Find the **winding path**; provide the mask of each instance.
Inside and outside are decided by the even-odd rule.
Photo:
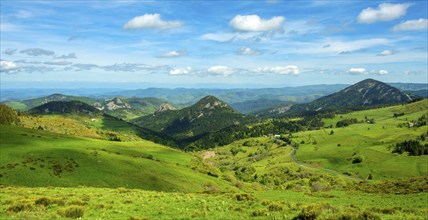
[[[344,174],[337,171],[324,168],[312,167],[300,162],[295,158],[295,154],[297,150],[297,149],[293,147],[293,149],[291,153],[290,152],[290,156],[295,163],[300,166],[312,169],[316,169],[320,170],[333,174],[345,177],[353,180],[360,181],[365,181],[365,180],[360,178],[347,175]]]

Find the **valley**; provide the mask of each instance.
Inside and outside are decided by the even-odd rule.
[[[61,218],[108,218],[131,219],[173,218],[220,219],[262,218],[277,219],[385,219],[408,218],[423,219],[427,214],[428,178],[427,99],[416,98],[396,104],[386,101],[362,110],[353,110],[353,104],[346,104],[349,108],[332,109],[328,111],[285,112],[275,117],[243,115],[215,96],[206,96],[193,105],[176,109],[162,106],[148,115],[142,112],[140,117],[123,119],[90,104],[73,98],[64,100],[26,101],[22,103],[38,103],[26,111],[18,106],[15,111],[6,105],[0,105],[2,118],[0,128],[1,155],[0,159],[1,219],[28,218],[56,219]],[[399,148],[412,140],[419,148]],[[370,90],[376,98],[382,95],[383,90]],[[340,91],[330,96],[340,96]]]

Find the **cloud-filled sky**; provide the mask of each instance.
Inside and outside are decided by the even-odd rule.
[[[44,83],[53,87],[66,83],[76,82],[76,89],[82,83],[124,83],[177,86],[205,84],[252,85],[262,85],[266,87],[316,84],[353,83],[366,78],[373,78],[387,82],[427,82],[428,56],[427,41],[428,21],[426,0],[398,1],[329,0],[297,1],[274,0],[262,1],[183,1],[108,0],[104,1],[35,1],[1,0],[1,85],[26,82],[29,87],[37,83]]]

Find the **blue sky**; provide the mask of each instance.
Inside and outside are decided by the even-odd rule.
[[[83,85],[123,84],[178,87],[179,86],[216,85],[273,87],[294,85],[352,83],[368,78],[373,78],[387,82],[427,82],[427,24],[427,1],[341,1],[335,0],[323,1],[182,1],[40,1],[1,0],[1,82],[3,87],[19,84],[33,87],[38,84],[50,87],[59,87],[63,84],[71,85],[74,81],[76,88]]]

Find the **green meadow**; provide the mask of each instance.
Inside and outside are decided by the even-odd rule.
[[[117,142],[85,138],[82,138],[13,126],[1,126],[1,184],[6,185],[36,187],[48,186],[63,187],[83,186],[102,187],[116,187],[139,188],[148,190],[194,192],[202,192],[207,184],[223,186],[225,182],[213,177],[197,173],[192,171],[192,158],[189,154],[147,141],[123,142]]]
[[[31,117],[20,116],[23,126],[0,125],[0,219],[127,219],[131,220],[146,219],[263,219],[425,219],[428,214],[427,200],[428,196],[427,156],[411,156],[404,154],[392,153],[391,145],[404,140],[419,138],[427,129],[427,125],[413,127],[407,126],[425,115],[427,100],[411,104],[349,113],[323,119],[326,127],[333,127],[320,130],[299,132],[291,135],[291,140],[299,145],[295,156],[303,165],[299,165],[292,159],[293,147],[283,139],[271,136],[243,139],[221,147],[195,152],[185,152],[137,138],[132,141],[110,141],[103,136],[102,132],[112,132],[129,137],[136,137],[132,127],[128,127],[126,122],[102,117],[93,118],[50,116]],[[337,122],[355,117],[360,122],[344,127],[336,128]],[[358,163],[352,163],[357,156],[363,159]],[[394,113],[405,113],[398,117],[393,117]],[[368,123],[373,117],[376,123]]]
[[[332,128],[326,128],[319,130],[300,132],[293,134],[293,141],[299,145],[296,155],[297,159],[302,162],[314,167],[321,167],[326,168],[350,175],[362,178],[367,178],[370,174],[374,180],[428,175],[428,155],[416,156],[409,156],[405,153],[403,154],[391,153],[394,144],[407,140],[411,140],[418,139],[428,131],[428,126],[412,127],[409,125],[423,116],[428,114],[427,112],[428,100],[423,100],[418,102],[409,104],[369,110],[352,112],[347,114],[341,114],[337,115],[333,118],[324,119],[325,127],[332,126]],[[357,119],[360,122],[344,127],[336,128],[335,124],[339,121],[353,118]],[[355,163],[354,158],[361,158],[361,162]],[[405,113],[401,116],[394,118],[394,114]],[[374,119],[374,124],[367,121]],[[426,139],[420,143],[427,143]]]

